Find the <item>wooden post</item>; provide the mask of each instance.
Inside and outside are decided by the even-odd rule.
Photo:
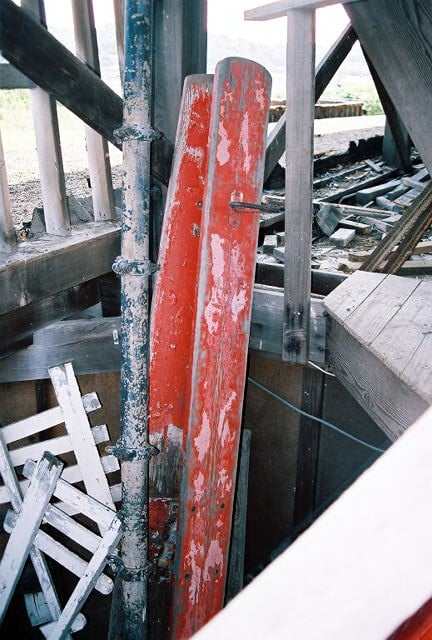
[[[1,136],[1,131],[0,133],[0,251],[11,251],[16,243],[16,239],[10,206],[10,198],[7,175]]]
[[[314,66],[315,54],[315,15],[313,10],[292,9],[287,15],[287,80],[286,103],[286,148],[285,249],[284,304],[285,302],[282,359],[294,363],[306,363],[308,359],[308,330],[310,310],[310,257],[312,234],[313,144],[313,133],[315,94],[314,88],[315,80]]]
[[[85,132],[92,196],[94,217],[95,221],[108,220],[113,218],[114,200],[112,185],[111,171],[107,141],[94,131],[90,126],[86,125]],[[72,0],[72,6],[77,57],[81,58],[100,77],[100,69],[92,0]]]
[[[123,89],[124,63],[124,0],[113,0],[114,15],[115,23],[116,42],[120,77],[121,85]]]
[[[66,198],[65,184],[56,106],[55,99],[40,88],[30,89],[38,159],[45,218],[46,231],[51,234],[63,236],[70,234],[70,221]],[[22,6],[45,25],[45,14],[43,0],[23,0]]]

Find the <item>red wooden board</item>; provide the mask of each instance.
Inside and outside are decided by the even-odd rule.
[[[410,618],[398,628],[396,632],[390,636],[389,640],[432,640],[432,598],[425,605]]]
[[[246,209],[234,210],[229,206],[232,201],[258,203],[261,197],[271,80],[265,69],[256,63],[238,58],[229,58],[218,63],[215,76],[210,126],[209,166],[203,205],[202,236],[189,421],[176,554],[176,583],[174,592],[171,631],[172,638],[189,638],[223,606],[245,378],[259,216],[258,212]]]
[[[173,503],[179,500],[181,477],[188,420],[189,395],[198,275],[198,257],[204,184],[207,171],[209,126],[213,75],[194,75],[185,79],[171,175],[163,224],[159,260],[160,268],[153,296],[150,343],[149,429],[150,439],[160,450],[160,454],[150,460],[150,559],[160,567],[152,578],[156,602],[151,605],[150,618],[150,637],[165,638],[169,601],[173,551],[173,538],[176,522]]]

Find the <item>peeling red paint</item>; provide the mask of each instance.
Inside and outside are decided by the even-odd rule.
[[[176,575],[170,636],[176,640],[189,638],[223,606],[242,409],[259,218],[256,212],[231,210],[230,201],[259,202],[261,195],[270,89],[270,76],[259,64],[230,57],[219,64],[216,71],[210,127],[209,167],[203,202],[203,217],[201,232],[199,283],[196,310],[195,337],[186,456],[179,524],[176,561]]]

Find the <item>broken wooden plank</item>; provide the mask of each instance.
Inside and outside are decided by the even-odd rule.
[[[354,230],[357,234],[364,235],[370,233],[371,225],[360,222],[355,221],[348,218],[343,218],[338,223],[340,227]]]
[[[347,228],[340,228],[329,237],[330,241],[334,243],[338,247],[346,247],[354,238],[356,234],[355,230]]]

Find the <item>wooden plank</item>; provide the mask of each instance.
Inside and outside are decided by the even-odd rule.
[[[285,175],[285,229],[287,233],[285,237],[284,303],[285,307],[284,318],[282,359],[289,362],[306,363],[309,358],[308,330],[309,326],[311,277],[310,272],[310,256],[312,236],[313,148],[315,36],[315,16],[313,11],[292,10],[287,21],[287,47],[286,62],[287,66],[286,141],[287,156]]]
[[[302,9],[311,10],[335,4],[343,4],[351,2],[355,2],[358,0],[279,0],[251,9],[244,11],[244,20],[257,20],[257,21],[273,19],[286,16],[289,11],[296,9]]]
[[[3,0],[0,5],[0,39],[2,43],[2,55],[39,86],[51,94],[96,131],[117,147],[122,147],[114,135],[115,130],[121,127],[123,118],[123,108],[122,99],[113,91],[91,70],[11,0]],[[152,173],[164,184],[168,184],[172,154],[172,144],[163,136],[152,143]]]
[[[86,412],[81,401],[81,395],[71,362],[66,364],[51,368],[49,372],[58,403],[63,413],[65,425],[71,441],[74,454],[81,471],[85,487],[88,494],[101,503],[115,511],[115,506],[113,502],[107,481]],[[103,522],[98,523],[101,533],[105,534],[106,528]]]
[[[427,281],[421,281],[402,306],[374,340],[371,344],[371,349],[397,374],[420,395],[432,403],[432,389],[430,384],[423,385],[415,374],[408,377],[404,370],[414,373],[413,368],[409,366],[414,354],[420,347],[424,339],[432,330],[432,284]]]
[[[124,75],[124,3],[125,0],[113,0],[113,5],[115,26],[116,44],[120,78],[122,87],[123,87]]]
[[[111,168],[107,141],[90,127],[86,124],[85,128],[86,150],[87,150],[93,208],[93,212],[95,221],[109,220],[114,217],[114,195],[112,185]],[[100,69],[96,33],[92,1],[72,0],[72,8],[77,56],[91,68],[100,77]]]
[[[20,247],[19,251],[6,257],[0,266],[0,287],[2,291],[0,302],[0,315],[36,302],[111,271],[113,261],[120,251],[120,231],[117,223],[104,222],[106,223],[88,223],[72,230],[71,237],[61,239],[53,237],[35,240]]]
[[[340,66],[345,59],[357,40],[357,36],[351,26],[348,26],[341,34],[318,65],[315,76],[315,102],[317,102]],[[285,150],[285,132],[286,114],[284,112],[270,133],[267,140],[266,157],[264,176],[264,181],[268,178]]]
[[[94,279],[35,302],[0,316],[0,333],[2,337],[2,342],[0,346],[0,353],[3,357],[9,353],[13,353],[21,348],[19,343],[27,339],[31,342],[32,334],[46,325],[70,316],[99,302],[98,280]]]
[[[234,491],[245,378],[259,219],[255,211],[248,211],[246,203],[256,203],[261,195],[264,166],[265,144],[270,95],[270,77],[267,71],[257,63],[239,58],[228,58],[218,63],[215,74],[210,125],[209,165],[203,203],[202,237],[189,414],[183,495],[180,506],[178,548],[171,637],[176,638],[189,637],[223,606]],[[245,210],[230,208],[232,201],[245,202]]]
[[[362,44],[373,64],[426,166],[432,171],[432,147],[429,134],[430,126],[428,115],[424,111],[422,105],[427,104],[430,99],[430,79],[432,72],[432,44],[429,37],[431,21],[429,0],[383,0],[379,2],[355,2],[344,6],[347,12]],[[404,82],[400,82],[400,68],[404,68]]]
[[[11,212],[10,201],[10,197],[3,146],[0,130],[0,251],[10,252],[15,248],[16,242],[16,236]]]
[[[385,363],[381,355],[377,356],[377,351],[361,345],[356,338],[350,335],[348,330],[340,325],[332,318],[330,324],[328,339],[329,362],[333,371],[341,382],[362,407],[391,440],[395,440],[426,410],[430,403],[424,399],[417,393],[398,375],[393,371],[391,366]],[[392,344],[399,346],[396,340]]]
[[[30,487],[24,500],[15,526],[4,551],[0,564],[0,625],[3,620],[18,581],[40,525],[57,481],[62,470],[63,464],[46,451],[45,454],[37,464],[35,468]]]
[[[364,274],[359,275],[355,273],[347,279],[328,296],[325,298],[324,305],[329,314],[339,322],[344,323],[362,302],[368,296],[385,280],[385,274],[370,273],[365,279]]]
[[[432,410],[429,410],[299,538],[241,594],[196,636],[196,640],[236,639],[243,636],[253,640],[265,638],[294,638],[298,640],[348,638],[352,640],[381,640],[387,637],[431,597],[432,559],[429,552],[432,535],[432,521],[425,505],[432,501],[432,468],[430,464]]]
[[[389,640],[417,640],[420,638],[427,638],[432,629],[432,597],[412,616],[399,627],[394,634],[389,637]]]
[[[397,316],[401,308],[419,285],[419,281],[414,279],[387,277],[360,303],[350,315],[348,319],[345,323],[349,328],[350,332],[354,336],[364,345],[370,345],[391,320]]]

